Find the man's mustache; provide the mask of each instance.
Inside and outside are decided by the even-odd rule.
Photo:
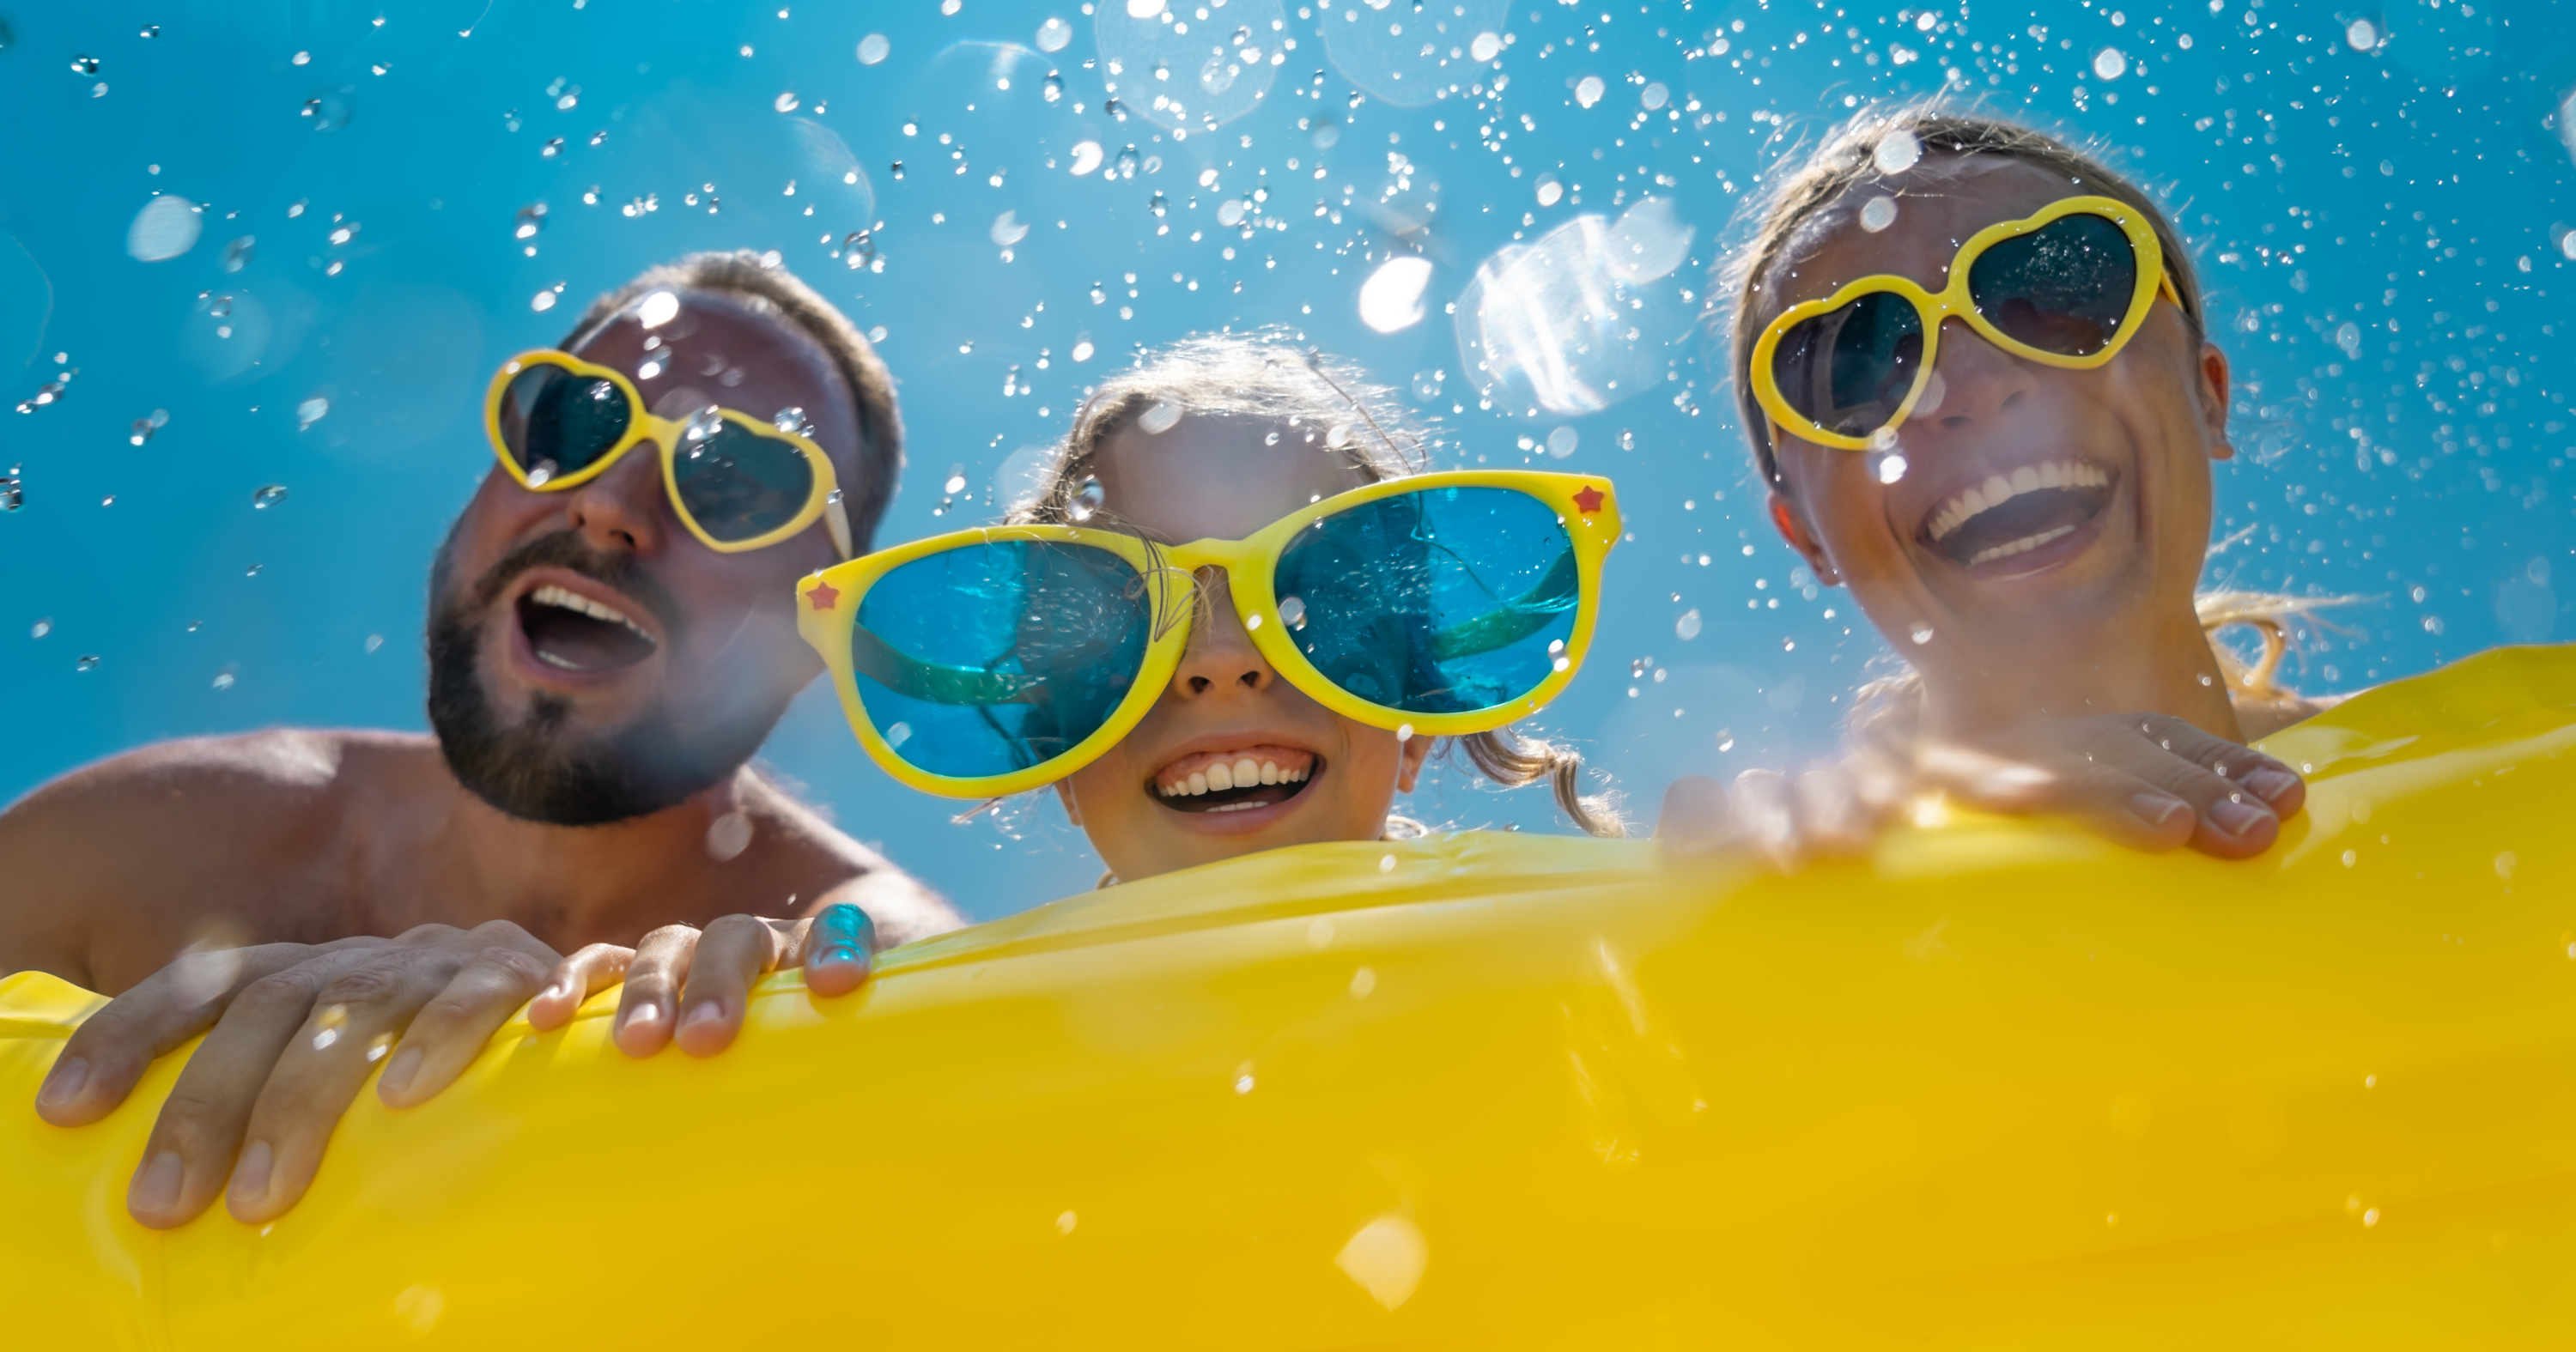
[[[538,537],[511,551],[476,581],[463,612],[476,614],[488,609],[515,580],[531,569],[556,566],[595,580],[638,602],[658,620],[665,634],[676,641],[682,627],[680,607],[633,554],[604,552],[588,545],[577,531],[565,530]]]

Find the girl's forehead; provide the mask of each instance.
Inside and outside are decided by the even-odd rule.
[[[1172,544],[1206,538],[1241,539],[1316,500],[1369,482],[1343,452],[1327,448],[1323,428],[1249,416],[1185,414],[1161,433],[1148,432],[1132,418],[1102,443],[1095,461],[1104,496],[1103,509],[1136,530]]]
[[[1867,176],[1799,225],[1765,276],[1761,310],[1764,320],[1791,305],[1824,296],[1860,277],[1894,273],[1936,290],[1960,246],[1977,231],[1995,223],[2027,216],[2051,203],[2088,190],[2055,169],[2010,156],[1932,154],[1904,173]]]

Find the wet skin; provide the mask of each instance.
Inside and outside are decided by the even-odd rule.
[[[65,778],[0,816],[0,837],[50,840],[52,866],[0,879],[0,967],[48,969],[122,996],[77,1031],[39,1094],[38,1111],[65,1127],[97,1120],[121,1102],[154,1057],[213,1025],[160,1114],[129,1191],[128,1209],[147,1226],[180,1225],[224,1194],[235,1217],[258,1222],[287,1210],[307,1187],[337,1119],[381,1060],[380,1096],[399,1108],[436,1094],[523,1003],[539,1027],[560,1026],[588,993],[618,980],[627,948],[750,907],[810,915],[832,904],[860,903],[895,942],[955,925],[947,905],[744,768],[659,812],[578,829],[509,817],[464,789],[427,736],[287,730],[146,749]],[[567,492],[530,493],[495,466],[453,528],[439,605],[476,590],[517,549],[552,538],[639,581],[627,589],[563,566],[506,575],[469,621],[482,637],[476,681],[504,725],[551,700],[570,738],[616,732],[665,709],[673,720],[765,730],[820,664],[793,631],[792,582],[837,557],[821,524],[771,548],[729,555],[706,548],[675,517],[650,448],[638,448],[598,478]],[[797,406],[847,483],[856,483],[857,418],[848,385],[818,342],[723,295],[684,293],[677,315],[651,330],[629,313],[579,342],[577,355],[633,373],[656,338],[678,358],[638,387],[666,415],[717,402],[764,416]],[[685,963],[630,991],[620,1045],[645,1053],[671,1040]],[[866,974],[868,942],[836,943],[814,984],[855,985]],[[634,628],[535,600],[546,585],[627,616]],[[214,935],[223,950],[171,958]],[[744,995],[739,982],[723,993],[737,1022]],[[867,939],[868,925],[853,920],[835,933]],[[57,932],[81,917],[96,933]]]
[[[1127,880],[1293,844],[1378,838],[1395,794],[1411,790],[1432,739],[1399,737],[1329,711],[1278,676],[1249,641],[1221,570],[1200,574],[1200,609],[1185,654],[1161,700],[1119,744],[1057,787],[1067,807],[1118,879]],[[1361,486],[1369,479],[1296,429],[1258,418],[1188,415],[1159,435],[1128,424],[1102,443],[1095,463],[1107,520],[1163,543],[1245,538],[1315,500]],[[1162,789],[1226,751],[1292,768],[1303,757],[1312,766],[1310,779],[1229,794],[1166,794]]]
[[[1771,502],[1776,525],[1822,579],[1847,583],[1874,625],[1925,677],[1927,735],[1974,738],[2040,715],[2076,717],[2130,710],[2170,712],[2221,738],[2242,737],[2192,605],[2212,517],[2210,462],[2232,456],[2225,425],[2230,395],[2225,354],[2194,337],[2180,311],[2160,300],[2119,356],[2095,371],[2062,371],[2004,353],[1955,318],[1943,325],[1932,390],[1895,434],[1906,471],[1892,483],[1881,483],[1882,456],[1816,445],[1784,434],[1776,442],[1782,480]],[[1805,230],[1770,276],[1760,319],[1871,274],[1899,273],[1937,292],[1960,243],[1978,230],[2087,190],[2052,171],[2014,158],[1934,155],[1904,173],[1863,183]],[[2076,467],[2109,483],[2039,494],[1962,524],[1955,517],[1963,490],[2042,466]],[[1870,234],[1857,223],[1861,204],[1892,192],[1900,209],[1888,229]],[[2048,537],[2033,547],[1974,562],[1976,554]]]

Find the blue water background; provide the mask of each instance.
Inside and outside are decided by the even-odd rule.
[[[2555,113],[2576,77],[2576,37],[2549,3],[1823,5],[1478,3],[1510,45],[1437,74],[1466,87],[1422,106],[1411,47],[1352,40],[1410,11],[1285,6],[1263,97],[1213,134],[1106,116],[1100,22],[1077,5],[606,0],[1,4],[0,470],[19,467],[24,507],[0,518],[0,797],[148,740],[288,723],[422,728],[424,582],[431,551],[488,466],[476,400],[500,357],[554,341],[583,302],[657,260],[702,247],[772,249],[883,338],[910,428],[909,465],[880,544],[987,518],[1008,458],[1055,436],[1085,383],[1141,345],[1224,324],[1288,323],[1405,389],[1446,434],[1449,463],[1540,464],[1615,475],[1637,539],[1614,556],[1598,650],[1546,723],[1578,740],[1647,811],[1671,774],[1793,762],[1829,749],[1846,694],[1881,648],[1840,591],[1817,591],[1763,519],[1730,405],[1695,334],[1649,335],[1660,380],[1579,418],[1479,406],[1446,307],[1498,248],[1656,194],[1693,230],[1689,261],[1654,288],[1658,315],[1694,308],[1758,175],[1860,100],[1956,86],[2056,127],[2103,138],[2171,200],[2199,255],[2214,326],[2242,381],[2235,462],[2220,466],[2214,583],[2355,595],[2292,679],[2335,690],[2406,675],[2501,642],[2567,637],[2575,572],[2566,293],[2576,179]],[[986,918],[1088,885],[1098,865],[1042,796],[962,826],[864,761],[819,684],[789,713],[764,757],[814,801]],[[1383,335],[1359,321],[1359,285],[1414,226],[1435,266],[1420,323]],[[1434,777],[1412,810],[1437,821],[1561,829],[1541,793],[1495,795],[1455,773]],[[161,262],[131,255],[137,217],[158,194],[203,205],[194,246]],[[1214,218],[1261,182],[1252,239]],[[869,229],[882,270],[851,270],[839,250]],[[1071,173],[1081,140],[1105,147],[1105,170]],[[1070,28],[1061,51],[1037,47],[1050,17]],[[542,229],[519,239],[518,212],[542,202]],[[70,369],[58,398],[14,413]],[[1127,74],[1130,109],[1155,87]]]

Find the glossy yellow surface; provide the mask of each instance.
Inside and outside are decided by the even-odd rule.
[[[454,1091],[406,1113],[360,1099],[305,1203],[269,1228],[214,1214],[165,1236],[132,1225],[121,1196],[175,1056],[114,1119],[80,1131],[43,1126],[26,1106],[66,1031],[96,1000],[46,977],[0,983],[0,1321],[15,1347],[560,1347],[583,1344],[953,1347],[1784,1347],[2565,1346],[2576,1320],[2576,852],[2563,819],[2576,796],[2576,652],[2511,649],[2366,695],[2270,744],[2314,773],[2309,810],[2261,860],[2131,856],[2067,829],[1969,821],[1893,834],[1871,860],[1777,879],[1731,864],[1672,879],[1647,846],[1492,834],[1288,850],[1084,896],[895,952],[864,994],[818,1003],[789,976],[766,982],[743,1043],[718,1059],[627,1061],[605,1044],[606,998],[562,1034],[510,1027]]]

